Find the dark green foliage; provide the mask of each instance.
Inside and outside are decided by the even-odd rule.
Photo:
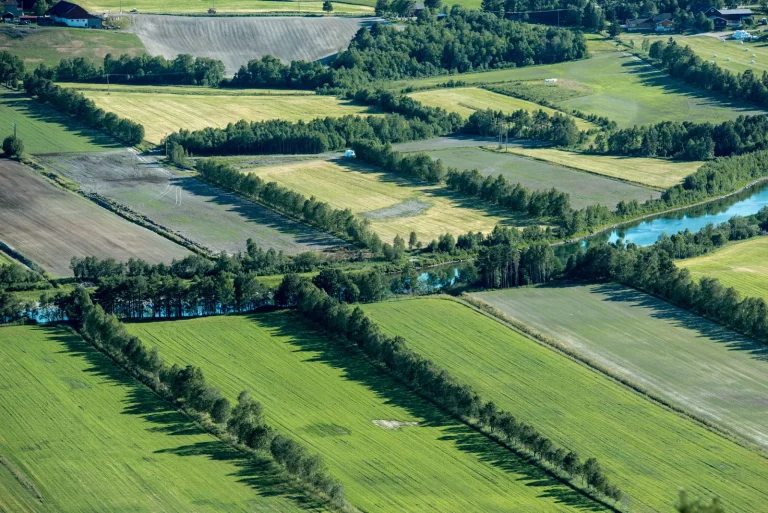
[[[24,149],[24,145],[22,140],[16,136],[13,135],[6,137],[3,141],[2,149],[6,157],[19,158],[22,156]]]
[[[23,60],[19,57],[7,51],[0,51],[0,82],[10,87],[15,87],[18,81],[24,78],[25,66]]]
[[[562,271],[562,265],[560,261],[554,254],[552,247],[545,245],[535,245],[519,248],[512,243],[499,243],[481,249],[475,264],[482,285],[487,288],[506,288],[546,282],[558,277]]]
[[[726,513],[718,498],[714,498],[708,503],[703,503],[698,500],[689,501],[686,493],[684,490],[680,490],[679,501],[676,508],[679,513]]]
[[[537,111],[532,114],[526,110],[522,109],[507,115],[500,111],[494,111],[490,109],[483,111],[475,111],[469,118],[463,130],[466,133],[490,136],[498,136],[501,130],[502,135],[515,138],[524,138],[551,142],[558,146],[571,146],[579,142],[582,137],[573,118],[559,112],[554,112],[551,116],[542,110]]]

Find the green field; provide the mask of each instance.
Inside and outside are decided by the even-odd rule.
[[[197,130],[212,126],[223,127],[240,120],[255,121],[281,119],[290,121],[309,120],[320,117],[368,113],[370,108],[337,99],[332,96],[308,94],[304,90],[292,94],[284,90],[272,95],[270,91],[248,90],[250,96],[239,90],[216,89],[217,94],[212,94],[210,89],[199,88],[200,94],[195,94],[195,88],[185,87],[178,88],[168,87],[165,92],[160,92],[156,86],[124,86],[108,92],[101,86],[83,86],[79,84],[65,84],[81,91],[101,108],[140,123],[145,126],[145,139],[153,143],[159,143],[164,136],[180,129]]]
[[[207,14],[208,9],[214,4],[208,0],[175,0],[170,3],[157,2],[152,0],[85,0],[79,4],[91,12],[108,12],[115,13],[120,12],[120,7],[126,13],[133,9],[137,9],[139,13],[152,13]],[[219,0],[214,3],[218,14],[235,14],[269,12],[293,12],[322,13],[322,1],[309,1],[300,3],[296,0]],[[334,12],[339,13],[372,14],[375,1],[369,0],[349,0],[344,3],[333,2]]]
[[[571,167],[633,183],[640,184],[659,189],[664,189],[681,183],[685,177],[694,173],[703,163],[699,161],[676,161],[652,158],[635,158],[607,155],[596,155],[549,148],[532,148],[511,146],[508,151],[515,154],[564,166]]]
[[[531,224],[532,220],[525,216],[510,216],[499,208],[489,207],[470,198],[451,193],[441,186],[418,184],[389,173],[362,165],[339,161],[313,161],[254,168],[250,171],[267,181],[274,181],[308,197],[315,196],[318,200],[330,203],[333,207],[343,209],[348,208],[355,214],[370,219],[372,228],[386,241],[391,241],[397,235],[407,238],[411,231],[415,231],[422,242],[426,243],[444,233],[461,234],[471,231],[491,232],[498,223],[519,226]]]
[[[167,361],[200,366],[209,380],[234,399],[241,389],[250,389],[255,399],[263,403],[268,422],[304,443],[309,449],[322,454],[331,472],[341,480],[351,503],[365,512],[486,512],[517,511],[551,513],[584,508],[593,511],[600,508],[576,495],[476,432],[445,415],[374,368],[360,357],[346,352],[306,324],[292,311],[280,311],[249,316],[223,316],[179,321],[130,324],[127,329],[150,345],[157,344]]]
[[[247,461],[213,437],[204,433],[175,410],[171,409],[146,388],[125,375],[104,356],[66,329],[32,327],[1,327],[0,332],[0,416],[0,453],[32,487],[23,487],[4,464],[0,464],[0,510],[11,513],[31,511],[40,513],[177,512],[292,512],[301,510],[296,501],[300,496],[286,485],[267,461]],[[33,489],[43,497],[42,503],[35,499]]]
[[[531,112],[542,110],[550,115],[558,111],[529,101],[475,87],[463,87],[459,88],[442,88],[416,92],[407,95],[428,106],[443,108],[451,112],[455,112],[466,118],[476,111],[490,109],[498,110],[509,113],[519,110],[525,110]],[[591,123],[579,118],[574,118],[577,128],[585,131],[597,127]]]
[[[17,123],[17,134],[23,140],[25,153],[91,152],[119,146],[116,141],[100,132],[85,127],[52,109],[38,103],[25,95],[2,89],[0,93],[0,139],[13,134],[13,124]]]
[[[694,277],[711,277],[716,278],[727,287],[733,287],[745,297],[761,297],[768,301],[768,243],[768,237],[760,237],[748,240],[730,244],[710,254],[677,262],[677,265],[688,269]]]
[[[596,456],[609,477],[631,496],[631,510],[636,513],[672,511],[678,488],[683,487],[693,496],[721,496],[727,512],[760,513],[768,512],[768,463],[764,457],[741,447],[639,396],[613,381],[521,335],[498,322],[454,301],[442,299],[418,299],[363,305],[364,310],[388,333],[402,335],[413,349],[473,386],[485,397],[532,425],[561,445],[577,451],[584,457]],[[539,307],[554,316],[566,314],[556,301],[559,296]],[[582,320],[589,310],[582,307],[574,317]]]
[[[483,175],[494,176],[501,174],[512,183],[520,183],[531,189],[538,190],[555,188],[570,194],[571,206],[580,209],[592,204],[600,203],[612,208],[621,200],[628,201],[634,199],[641,203],[652,197],[659,198],[659,193],[651,189],[579,171],[566,167],[524,157],[478,148],[454,148],[426,152],[434,158],[440,159],[448,166],[460,169],[478,169]],[[565,165],[573,165],[566,160]]]
[[[452,80],[460,80],[472,85],[535,80],[555,78],[566,83],[577,84],[589,93],[557,103],[563,109],[576,109],[586,113],[604,116],[616,121],[620,127],[629,127],[638,124],[654,123],[665,120],[676,121],[713,122],[734,119],[740,115],[761,113],[762,111],[750,105],[712,96],[696,88],[690,87],[648,67],[631,55],[620,52],[600,52],[590,59],[550,65],[534,66],[452,76]],[[385,86],[393,88],[421,87],[445,83],[450,79],[444,76],[391,83]]]
[[[28,71],[42,64],[55,67],[61,59],[80,57],[88,58],[101,65],[106,54],[110,53],[116,57],[124,53],[133,56],[145,53],[143,45],[136,35],[129,32],[59,27],[15,26],[0,26],[0,51],[6,50],[24,59]]]

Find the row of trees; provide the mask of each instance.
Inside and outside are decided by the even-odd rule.
[[[339,341],[350,347],[358,349],[376,364],[381,366],[411,388],[434,402],[452,414],[474,422],[510,444],[529,451],[536,457],[570,476],[581,475],[589,487],[615,500],[619,500],[623,493],[605,477],[596,459],[590,458],[582,464],[578,455],[560,448],[530,425],[497,408],[493,402],[483,400],[474,389],[461,382],[431,361],[412,351],[401,336],[384,335],[378,326],[365,315],[361,308],[351,306],[331,297],[313,284],[294,275],[286,276],[276,295],[282,306],[294,306],[302,314],[335,335]]]
[[[210,419],[219,435],[227,435],[231,441],[241,444],[252,450],[271,455],[290,475],[339,504],[344,503],[344,491],[340,484],[329,475],[320,455],[309,453],[303,446],[266,424],[262,405],[252,399],[246,390],[241,393],[234,408],[218,389],[207,383],[201,369],[193,366],[180,367],[176,365],[170,366],[163,361],[156,347],[150,350],[137,337],[130,335],[116,317],[105,313],[101,306],[93,304],[85,290],[79,287],[74,291],[69,306],[70,320],[75,323],[83,337],[104,352],[163,396],[189,410]]]
[[[182,54],[173,59],[167,59],[161,56],[151,56],[145,53],[134,57],[124,53],[116,59],[110,53],[104,57],[103,66],[99,67],[90,59],[81,57],[62,59],[56,67],[49,67],[43,64],[35,72],[38,77],[54,81],[73,82],[105,82],[108,77],[109,83],[164,84],[195,85],[216,87],[224,80],[225,68],[221,60]]]
[[[550,142],[558,146],[572,146],[582,141],[585,137],[583,133],[579,131],[573,118],[560,112],[554,112],[550,115],[540,109],[532,113],[523,109],[515,111],[508,115],[500,111],[488,109],[475,111],[468,119],[463,129],[464,133],[477,134],[487,136],[498,136],[500,132],[506,137],[531,139]]]
[[[25,70],[25,66],[23,60],[19,57],[7,51],[0,51],[0,83],[4,84],[9,87],[16,87],[17,83],[24,78]]]
[[[308,199],[301,194],[281,186],[275,182],[266,183],[256,175],[241,173],[226,163],[211,159],[200,159],[195,166],[202,179],[227,190],[257,201],[308,224],[352,242],[361,247],[367,248],[375,254],[380,252],[382,244],[377,234],[370,229],[369,220],[360,220],[348,209],[335,209],[325,202],[320,202],[313,197]]]
[[[50,80],[34,75],[28,75],[24,80],[24,87],[27,93],[41,101],[49,104],[56,109],[74,117],[84,124],[101,130],[129,145],[135,145],[141,143],[144,138],[144,128],[141,124],[122,118],[111,112],[107,113],[96,106],[92,100],[88,99],[80,92],[71,89],[59,87]]]

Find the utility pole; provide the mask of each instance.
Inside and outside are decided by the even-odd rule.
[[[14,135],[14,139],[16,139],[17,135],[17,123],[15,122],[13,122]]]
[[[165,138],[165,155],[167,159],[168,153],[168,142],[167,137],[168,133],[166,131]]]
[[[106,74],[107,84],[108,87],[107,88],[107,93],[109,96],[110,92],[109,75],[110,74]]]
[[[500,119],[499,124],[499,132],[498,149],[502,149],[503,145],[502,144],[503,140],[502,136],[504,123],[503,119]]]

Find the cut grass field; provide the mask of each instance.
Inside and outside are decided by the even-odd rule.
[[[94,30],[81,28],[22,26],[7,25],[0,27],[0,51],[5,50],[22,58],[28,70],[33,69],[42,64],[56,67],[61,59],[81,57],[87,58],[101,65],[106,54],[111,53],[115,58],[123,54],[134,56],[144,53],[144,46],[135,34],[120,31]]]
[[[550,115],[558,111],[529,101],[475,87],[463,87],[459,88],[442,88],[409,93],[408,96],[428,106],[444,108],[450,112],[455,112],[466,118],[476,111],[489,109],[500,110],[506,113],[521,110],[532,112],[542,110]],[[574,118],[577,128],[586,131],[597,126],[580,118]]]
[[[699,161],[678,161],[650,158],[636,158],[606,155],[595,155],[549,148],[533,148],[514,146],[510,146],[508,151],[515,154],[564,166],[570,167],[613,178],[660,189],[665,189],[678,184],[682,182],[684,178],[693,173],[703,164]]]
[[[445,165],[463,170],[468,169],[478,169],[483,175],[490,176],[502,175],[512,183],[520,183],[533,190],[547,190],[553,187],[570,195],[571,206],[578,209],[597,203],[613,208],[621,200],[628,201],[634,199],[641,203],[650,197],[659,198],[659,192],[647,188],[579,171],[558,165],[505,153],[478,148],[454,148],[427,152],[431,157],[442,160]]]
[[[363,309],[388,333],[404,336],[411,349],[427,357],[479,391],[482,396],[534,426],[541,432],[566,448],[577,451],[582,457],[596,457],[611,480],[630,496],[631,511],[639,513],[672,511],[680,486],[696,497],[720,496],[727,512],[755,513],[768,511],[768,489],[764,485],[768,476],[768,463],[765,458],[701,427],[692,421],[663,408],[584,366],[521,335],[500,323],[457,302],[445,299],[419,299],[363,305]],[[564,309],[557,307],[557,295],[538,309],[555,316],[564,315]],[[576,323],[582,321],[589,310],[580,307]],[[659,355],[664,345],[654,349]]]
[[[250,238],[260,247],[292,254],[313,250],[320,251],[343,245],[342,241],[297,222],[292,221],[256,204],[238,198],[183,172],[161,166],[150,157],[140,157],[133,152],[124,150],[104,153],[58,155],[39,159],[48,168],[77,183],[84,192],[94,192],[127,206],[158,224],[218,253],[224,251],[230,254],[246,250],[246,241]]]
[[[411,231],[415,231],[422,242],[426,243],[444,233],[461,234],[471,231],[491,232],[497,224],[524,226],[532,223],[531,219],[522,215],[514,217],[495,208],[484,205],[471,198],[452,193],[443,187],[418,184],[389,173],[368,166],[340,161],[316,161],[255,168],[247,172],[253,173],[267,181],[274,181],[307,197],[315,196],[318,200],[327,202],[336,208],[344,209],[349,208],[354,214],[370,219],[372,228],[386,241],[391,241],[397,234],[406,239]]]
[[[18,136],[23,140],[25,153],[35,154],[42,153],[83,152],[98,151],[119,146],[116,141],[102,133],[85,127],[52,109],[38,103],[25,95],[0,88],[0,137],[4,138],[13,133],[13,124],[16,123]]]
[[[586,113],[604,116],[617,122],[620,127],[630,127],[636,124],[654,123],[665,120],[674,121],[713,122],[734,119],[740,115],[764,113],[763,111],[749,104],[732,101],[722,97],[717,97],[672,79],[665,74],[654,70],[630,55],[622,52],[602,52],[589,59],[564,63],[464,74],[451,77],[437,77],[397,82],[385,85],[390,88],[421,87],[446,83],[449,79],[460,80],[470,85],[516,81],[527,81],[554,78],[575,82],[582,88],[588,88],[591,92],[556,104],[563,109],[576,109]]]
[[[150,345],[157,345],[168,362],[200,366],[208,380],[233,400],[242,389],[251,389],[253,397],[264,405],[268,422],[304,443],[311,451],[322,454],[332,474],[341,479],[350,502],[365,512],[499,512],[518,511],[550,513],[586,509],[593,511],[602,509],[553,481],[536,468],[520,460],[476,432],[450,418],[379,371],[357,355],[340,350],[333,341],[306,325],[295,312],[281,311],[245,316],[212,317],[190,320],[130,324],[127,329]],[[388,429],[383,421],[414,422],[419,425],[401,424],[399,429]]]
[[[119,261],[126,261],[130,258],[142,258],[153,263],[168,262],[175,258],[182,258],[190,253],[186,249],[147,229],[134,224],[72,192],[58,188],[30,169],[12,161],[0,160],[0,239],[12,248],[39,265],[55,276],[71,276],[70,263],[72,257],[96,256],[100,258],[112,257]]]
[[[90,12],[119,12],[122,5],[123,12],[127,13],[133,9],[137,9],[139,13],[169,14],[206,14],[212,3],[206,0],[176,0],[166,3],[149,0],[108,0],[84,0],[80,5]],[[268,12],[299,12],[299,7],[303,13],[323,13],[322,7],[323,1],[311,1],[301,2],[300,6],[298,0],[217,0],[216,5],[217,14],[238,14]],[[373,3],[366,1],[352,1],[347,3],[333,2],[334,13],[373,14]]]
[[[765,407],[765,399],[768,395],[768,350],[755,342],[653,297],[619,285],[570,285],[541,287],[476,294],[480,298],[526,324],[649,390],[668,401],[741,435],[752,442],[768,448],[768,411]]]
[[[5,464],[0,463],[0,509],[10,512],[65,513],[100,512],[200,512],[297,512],[303,510],[289,497],[297,495],[282,480],[267,461],[247,461],[217,439],[208,435],[141,385],[121,372],[104,356],[66,329],[38,327],[1,327],[0,335],[0,415],[3,419],[0,440],[0,454],[15,470],[15,476]],[[42,502],[34,496],[39,492]]]
[[[687,268],[695,278],[709,277],[718,279],[725,287],[733,287],[745,297],[762,297],[768,302],[768,237],[760,237],[730,244],[710,254],[675,262],[680,267]]]
[[[339,100],[334,96],[308,95],[303,91],[291,96],[284,91],[279,94],[271,95],[256,92],[251,96],[243,96],[242,91],[217,89],[215,96],[209,89],[195,95],[192,88],[186,87],[174,92],[170,86],[168,92],[158,92],[158,88],[153,86],[138,86],[122,87],[109,93],[102,88],[82,87],[77,84],[67,84],[80,90],[100,108],[145,125],[145,140],[157,144],[166,134],[175,132],[180,129],[197,130],[213,126],[222,128],[239,120],[256,121],[279,119],[290,121],[307,120],[322,117],[369,113],[370,108]]]

